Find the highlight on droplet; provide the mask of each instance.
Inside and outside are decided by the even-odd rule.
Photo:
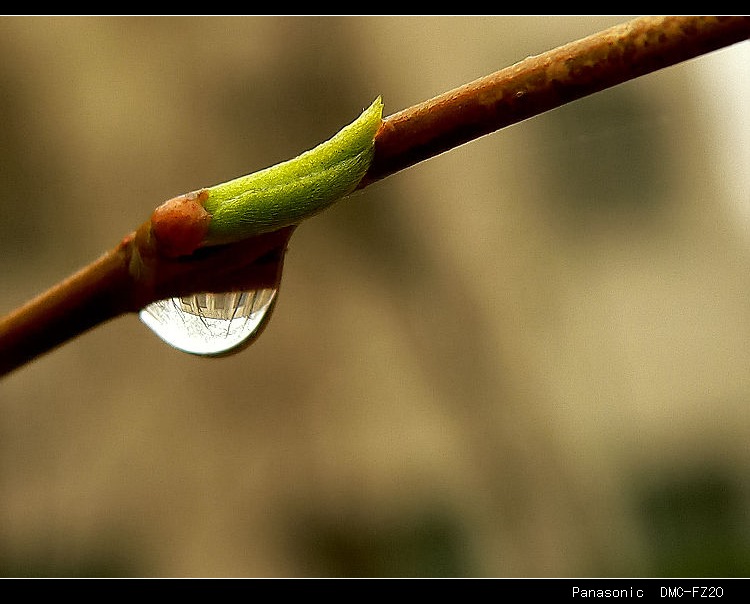
[[[221,356],[237,352],[253,341],[269,318],[278,291],[274,287],[242,292],[205,293],[162,300],[152,303],[141,310],[139,315],[142,322],[164,341],[175,348],[191,354],[205,356]]]

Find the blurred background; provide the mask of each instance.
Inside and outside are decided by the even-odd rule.
[[[0,574],[4,576],[454,576],[458,577],[747,576],[750,572],[750,199],[749,44],[745,42],[633,81],[482,138],[374,184],[300,227],[292,238],[275,315],[261,338],[246,351],[220,361],[193,357],[169,348],[133,316],[117,318],[18,370],[0,382]],[[113,247],[166,198],[268,166],[318,144],[349,122],[380,93],[388,115],[523,59],[629,19],[625,17],[23,18],[0,18],[0,209],[0,314],[8,312]]]

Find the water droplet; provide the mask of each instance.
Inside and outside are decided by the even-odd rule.
[[[147,306],[140,311],[140,319],[169,345],[188,353],[206,356],[217,356],[231,354],[244,348],[257,337],[270,316],[276,298],[277,290],[268,288],[242,292],[233,292],[218,294],[206,293],[158,301]]]

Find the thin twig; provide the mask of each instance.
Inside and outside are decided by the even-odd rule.
[[[750,17],[643,17],[621,24],[537,56],[531,56],[511,66],[452,90],[386,118],[377,138],[375,158],[360,187],[499,129],[632,79],[750,38]]]
[[[205,291],[230,291],[274,287],[280,278],[280,269],[287,243],[294,229],[290,227],[233,244],[201,249],[190,256],[173,259],[160,256],[142,257],[153,248],[139,240],[149,232],[151,225],[147,222],[100,258],[0,320],[0,377],[59,345],[108,320],[130,312],[136,312],[153,301]]]
[[[523,61],[386,118],[376,138],[374,161],[359,188],[476,138],[583,97],[668,66],[750,38],[750,17],[643,17]],[[201,249],[189,256],[171,260],[159,254],[150,241],[149,221],[98,260],[0,320],[0,377],[96,325],[125,313],[133,312],[158,299],[204,291],[226,291],[273,285],[279,281],[281,264],[293,227],[230,245]]]

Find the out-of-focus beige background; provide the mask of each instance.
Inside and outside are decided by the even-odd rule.
[[[377,183],[298,228],[291,242],[278,306],[258,343],[236,356],[211,361],[173,351],[132,316],[114,319],[0,381],[0,574],[7,576],[747,576],[750,571],[750,203],[749,55],[746,42],[633,81],[470,143]],[[285,160],[327,138],[382,93],[387,115],[540,52],[627,20],[623,17],[431,18],[5,18],[0,19],[0,292],[0,313],[6,313],[111,248],[166,198]]]

